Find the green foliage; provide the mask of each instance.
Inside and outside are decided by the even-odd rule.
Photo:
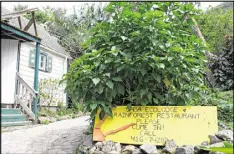
[[[215,91],[211,93],[206,95],[205,97],[192,100],[188,105],[193,105],[210,106],[217,106],[218,110],[218,118],[219,122],[229,125],[233,125],[233,91],[219,92],[221,91]]]
[[[201,93],[207,90],[203,83],[204,65],[204,46],[201,40],[197,38],[192,31],[193,22],[191,18],[195,16],[197,12],[191,4],[182,4],[178,2],[137,2],[133,3],[123,2],[112,2],[104,10],[113,15],[110,21],[106,21],[99,24],[92,29],[92,36],[85,44],[86,49],[85,54],[78,58],[71,64],[69,72],[64,76],[64,81],[67,81],[67,86],[74,102],[78,102],[82,99],[86,111],[91,111],[91,118],[94,118],[98,108],[101,108],[100,118],[103,118],[105,114],[112,115],[111,108],[117,105],[183,105],[187,104],[189,100],[195,97],[202,97]]]
[[[215,8],[211,8],[207,11],[201,14],[199,19],[198,22],[200,29],[206,40],[209,46],[209,50],[212,52],[221,53],[225,45],[225,38],[223,38],[227,35],[233,34],[233,7],[228,9],[225,9],[224,11],[223,7],[219,7]]]
[[[214,80],[215,86],[215,87],[224,90],[233,90],[234,88],[234,83],[233,78],[234,74],[233,70],[234,70],[233,58],[234,54],[233,49],[233,36],[229,36],[227,37],[226,38],[226,44],[225,48],[222,53],[222,54],[215,58],[214,59],[213,61],[209,63],[209,67],[211,70],[213,74],[215,81]]]
[[[222,143],[224,143],[224,147],[209,147],[209,148],[204,146],[200,146],[199,148],[206,151],[215,152],[221,152],[227,154],[233,154],[233,144],[230,143],[226,141],[224,142]]]
[[[38,112],[38,116],[45,116],[56,117],[57,116],[56,112],[55,112],[48,110],[41,110]]]
[[[60,79],[55,79],[49,78],[51,79],[41,79],[39,83],[39,104],[40,106],[44,105],[45,106],[49,106],[54,105],[61,104],[63,100],[63,97],[61,97],[61,93],[63,93],[63,89],[61,85],[59,85],[59,83]]]
[[[47,120],[46,119],[43,123],[43,124],[48,125],[50,122]]]
[[[68,115],[72,115],[73,118],[75,115],[76,114],[81,111],[76,108],[68,108],[65,106],[62,105],[64,104],[59,104],[57,110],[58,117],[59,115],[60,117],[63,116]]]
[[[70,53],[71,57],[75,58],[81,55],[83,52],[82,44],[87,40],[90,36],[89,30],[97,24],[97,23],[107,19],[108,18],[104,12],[103,7],[101,1],[98,5],[96,4],[89,5],[85,4],[80,6],[81,7],[73,7],[73,11],[71,14],[67,14],[67,10],[63,8],[52,8],[48,6],[40,10],[37,10],[35,13],[37,23],[42,24],[46,27],[46,28],[53,36],[57,37],[60,44],[64,47],[66,51]],[[31,14],[26,14],[24,15],[27,19],[31,19]],[[19,9],[23,7],[24,6],[18,6]]]
[[[84,109],[84,108],[82,104],[80,103],[75,103],[77,102],[71,104],[73,105],[70,106],[73,106],[71,107],[78,111],[82,111],[83,113]]]
[[[39,110],[38,115],[39,116],[51,117],[55,117],[58,120],[60,120],[62,116],[71,115],[72,118],[76,118],[76,115],[82,110],[78,110],[80,109],[74,107],[70,108],[68,108],[61,103],[60,104],[59,102],[58,107],[56,112],[51,111],[48,109],[43,109]]]
[[[24,10],[28,8],[28,5],[17,4],[19,5],[15,5],[13,10],[16,11],[20,11]]]
[[[35,17],[38,24],[46,24],[51,23],[51,22],[56,20],[55,15],[53,13],[53,9],[49,7],[44,7],[46,8],[42,8],[44,9],[42,10],[35,11]],[[25,13],[24,17],[30,20],[32,18],[32,14],[30,13],[26,14]]]

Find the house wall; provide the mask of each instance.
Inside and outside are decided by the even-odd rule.
[[[18,42],[17,40],[1,39],[1,103],[4,104],[14,104],[15,83],[15,75],[17,71],[16,64],[17,66],[17,56],[18,46]]]
[[[64,57],[60,55],[56,54],[51,51],[46,49],[41,45],[40,50],[41,53],[46,53],[50,56],[52,57],[52,72],[47,72],[40,70],[39,71],[39,85],[41,79],[62,79],[63,73],[64,75],[67,71],[67,59]],[[32,87],[33,87],[34,79],[34,68],[30,67],[29,66],[29,62],[30,50],[31,50],[35,49],[35,45],[31,43],[23,43],[21,44],[20,59],[20,63],[19,72],[22,78]],[[64,93],[64,84],[57,92],[56,99],[64,103],[65,106],[66,104],[66,93]],[[57,104],[52,103],[51,106],[56,106]]]

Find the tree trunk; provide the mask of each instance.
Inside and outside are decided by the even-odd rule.
[[[193,17],[192,19],[193,21],[195,25],[194,24],[193,30],[196,36],[200,38],[203,42],[205,45],[206,43],[205,39],[201,32],[199,27],[195,19]],[[213,88],[214,86],[214,79],[213,75],[211,71],[206,71],[206,75],[207,75],[206,79],[209,85],[209,86]],[[206,68],[210,68],[208,66],[209,60],[210,60],[216,57],[216,55],[215,55],[210,52],[206,50],[205,53],[206,59],[207,57],[208,62],[206,66],[208,67]]]

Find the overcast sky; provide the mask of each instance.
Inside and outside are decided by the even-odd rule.
[[[33,7],[43,8],[44,6],[57,7],[63,7],[67,9],[69,14],[69,9],[71,13],[72,11],[72,9],[74,5],[77,6],[79,6],[86,3],[90,4],[95,3],[95,2],[6,2],[2,2],[2,7],[4,7],[11,11],[13,10],[14,6],[15,5],[19,4],[24,5],[28,5],[29,8],[35,8]],[[210,6],[216,6],[222,2],[201,2],[201,9],[205,10]],[[109,3],[107,2],[102,2],[103,4],[105,3]],[[100,2],[96,2],[97,3],[99,3]]]

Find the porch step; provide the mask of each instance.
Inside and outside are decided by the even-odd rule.
[[[21,113],[20,109],[4,108],[1,108],[1,113],[2,115],[9,114],[21,114]]]
[[[13,122],[26,121],[27,117],[26,119],[26,115],[20,114],[7,114],[3,115],[2,113],[1,118],[2,122]]]
[[[29,125],[33,124],[32,123],[32,121],[19,121],[15,122],[2,122],[1,125],[3,127],[18,126]]]

